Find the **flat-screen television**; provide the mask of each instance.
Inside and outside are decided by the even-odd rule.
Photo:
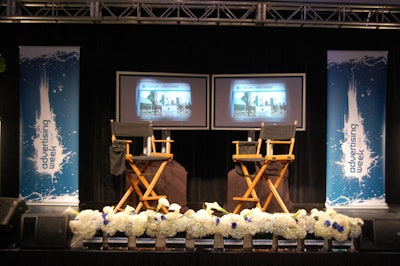
[[[293,124],[297,119],[297,130],[305,131],[306,103],[306,73],[283,73],[281,74],[215,74],[211,76],[212,88],[212,114],[211,129],[216,130],[248,130],[250,131],[259,129],[261,122],[272,124]]]
[[[137,122],[152,121],[154,129],[167,130],[205,130],[210,128],[209,115],[209,75],[203,74],[168,73],[146,72],[127,72],[119,71],[116,78],[117,84],[116,101],[116,120],[122,122]]]

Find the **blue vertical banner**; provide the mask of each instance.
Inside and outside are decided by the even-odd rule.
[[[20,172],[20,198],[30,204],[79,206],[79,93],[80,47],[28,46],[20,46],[20,53]]]
[[[326,174],[326,206],[336,208],[387,208],[385,196],[385,117],[386,101],[387,51],[334,51],[328,51],[327,57],[328,61],[327,70],[327,147]]]

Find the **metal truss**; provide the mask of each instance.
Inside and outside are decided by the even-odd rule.
[[[0,0],[0,23],[46,23],[105,24],[143,24],[233,26],[282,27],[304,27],[339,28],[400,29],[400,5],[359,4],[305,3],[285,1],[252,1],[246,2],[234,1],[158,0],[118,0],[114,1],[90,0],[85,1],[73,0]]]

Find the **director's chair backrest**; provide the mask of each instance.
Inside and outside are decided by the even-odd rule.
[[[265,140],[266,146],[266,155],[274,155],[274,144],[288,145],[284,153],[292,154],[294,146],[297,123],[295,120],[294,123],[290,125],[265,125],[262,123],[260,130],[259,139]]]
[[[141,123],[119,122],[115,122],[111,119],[111,131],[112,135],[116,136],[125,137],[141,137],[152,136],[153,134],[153,130],[151,122],[149,123]]]
[[[121,137],[151,137],[153,134],[153,128],[151,122],[147,123],[116,122],[113,120],[111,120],[111,130],[112,136],[116,138]]]
[[[143,146],[145,147],[147,155],[150,155],[152,148],[151,142],[153,135],[153,128],[151,122],[147,123],[120,122],[116,122],[111,118],[111,126],[112,142],[118,139],[128,139],[132,138],[143,137]],[[134,151],[127,150],[127,155]],[[131,148],[128,144],[127,149]]]

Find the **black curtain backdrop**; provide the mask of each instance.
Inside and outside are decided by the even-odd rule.
[[[306,131],[297,132],[295,150],[296,160],[290,167],[289,181],[292,200],[296,203],[325,203],[325,194],[327,71],[327,50],[388,50],[387,104],[386,122],[386,199],[389,204],[400,204],[399,187],[400,166],[397,161],[400,154],[399,92],[400,84],[400,52],[398,43],[394,41],[400,36],[399,30],[292,28],[222,27],[212,26],[108,25],[44,24],[0,24],[0,53],[6,58],[7,70],[0,75],[0,116],[2,120],[0,193],[4,197],[19,197],[19,46],[77,46],[81,47],[80,106],[80,200],[82,208],[99,208],[117,202],[109,167],[108,149],[110,144],[110,132],[109,119],[115,118],[116,98],[116,71],[129,71],[169,72],[210,74],[275,73],[307,73],[307,104]],[[170,135],[175,141],[172,147],[175,159],[188,170],[188,204],[199,206],[205,201],[226,202],[227,172],[234,167],[231,158],[234,151],[233,140],[247,138],[247,131],[183,131],[173,130]]]

